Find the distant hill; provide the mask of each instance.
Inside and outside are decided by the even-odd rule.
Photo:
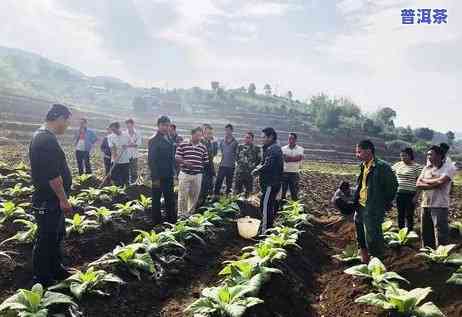
[[[12,48],[0,47],[0,89],[6,90],[16,93],[25,94],[30,96],[77,103],[103,105],[112,104],[116,102],[121,105],[130,106],[134,97],[139,94],[140,90],[121,80],[116,78],[100,76],[94,77],[90,77],[79,71],[68,66],[54,62],[39,55],[21,50]]]

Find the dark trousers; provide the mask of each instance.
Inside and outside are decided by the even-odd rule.
[[[264,233],[267,229],[272,228],[277,213],[276,198],[281,188],[280,184],[268,186],[262,184],[261,189],[262,197],[261,195],[260,205],[262,216],[262,233]]]
[[[245,196],[248,197],[253,191],[253,177],[250,172],[248,173],[244,172],[240,172],[235,174],[235,194],[239,195],[240,194],[245,190]]]
[[[449,238],[448,210],[449,208],[422,208],[421,217],[421,225],[422,247],[430,247],[434,249],[441,245],[445,245],[448,244]]]
[[[129,163],[124,163],[122,164],[116,164],[112,171],[111,178],[113,180],[114,184],[121,187],[121,186],[125,186],[129,184]]]
[[[110,171],[112,165],[111,160],[110,158],[106,158],[105,156],[104,160],[105,174],[106,175],[108,175]]]
[[[414,217],[415,205],[413,201],[416,193],[408,192],[406,193],[398,193],[396,200],[398,212],[398,225],[400,229],[406,227],[407,227],[409,231],[413,231],[414,221]]]
[[[92,172],[90,162],[90,153],[86,151],[78,151],[77,149],[76,154],[76,158],[79,174],[80,175],[84,174],[84,168],[86,174],[91,174]]]
[[[219,196],[221,188],[226,177],[226,194],[227,194],[231,193],[232,189],[233,180],[234,174],[234,168],[232,167],[226,167],[221,166],[219,169],[215,185],[215,189],[214,194]]]
[[[172,223],[176,223],[177,218],[177,214],[175,206],[174,188],[174,184],[173,177],[167,178],[160,178],[159,183],[156,187],[153,183],[152,190],[152,217],[155,224],[161,224],[161,196],[164,196],[165,207],[166,217],[167,222]]]
[[[298,200],[299,182],[299,174],[297,173],[283,173],[282,182],[282,192],[281,197],[284,201],[286,198],[287,189],[290,189],[291,197],[293,201],[294,201]]]
[[[34,207],[34,213],[38,228],[37,236],[33,250],[33,269],[35,282],[39,282],[45,285],[50,285],[52,281],[60,278],[60,274],[63,270],[62,263],[63,256],[62,247],[62,242],[65,235],[65,226],[64,213],[60,210],[58,201],[53,201],[44,203]]]
[[[385,216],[378,214],[373,214],[365,213],[365,209],[363,207],[359,207],[355,214],[354,219],[356,228],[357,236],[357,240],[358,244],[361,249],[367,249],[370,255],[375,257],[382,258],[384,253],[384,246],[385,246],[382,228],[382,224]]]
[[[207,171],[206,169],[203,174],[203,176],[201,186],[201,191],[198,203],[198,207],[202,206],[205,202],[208,196],[212,194],[213,192],[213,180],[214,176],[212,171]]]
[[[131,158],[129,162],[129,182],[132,184],[136,182],[138,178],[138,159],[136,158]]]

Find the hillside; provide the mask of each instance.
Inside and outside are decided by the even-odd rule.
[[[308,101],[303,102],[292,98],[290,90],[285,96],[273,95],[270,84],[265,84],[263,88],[264,94],[258,94],[256,86],[252,83],[246,88],[229,89],[222,87],[218,81],[212,81],[210,89],[195,87],[188,89],[176,89],[166,90],[154,87],[150,89],[135,87],[117,78],[101,76],[92,77],[70,67],[54,62],[39,55],[16,49],[0,47],[0,104],[5,118],[15,117],[14,113],[24,106],[23,102],[38,103],[27,98],[41,99],[40,104],[58,101],[73,105],[81,111],[109,115],[97,125],[101,130],[108,121],[133,116],[139,118],[147,130],[152,130],[152,123],[159,114],[169,113],[177,121],[180,129],[186,134],[191,127],[207,122],[219,127],[231,121],[236,127],[239,136],[250,130],[257,131],[266,126],[272,126],[282,133],[281,138],[285,141],[288,132],[293,131],[299,133],[308,152],[307,158],[335,161],[354,161],[352,153],[355,143],[361,138],[372,138],[382,153],[393,158],[403,146],[414,146],[418,151],[423,151],[433,139],[439,142],[446,141],[446,135],[427,128],[396,127],[394,121],[398,114],[391,107],[383,107],[373,114],[366,114],[352,101],[347,98],[335,98],[322,94],[313,97]],[[28,115],[26,122],[33,123],[35,118]]]
[[[139,93],[139,89],[133,87],[129,84],[115,78],[99,76],[97,77],[90,77],[79,71],[65,65],[51,61],[39,55],[12,48],[0,47],[0,88],[9,92],[37,97],[70,102],[86,104],[106,105],[115,103],[125,105],[130,105],[135,96]]]

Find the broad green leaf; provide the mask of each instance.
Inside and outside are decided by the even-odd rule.
[[[428,302],[415,309],[415,314],[419,317],[443,317],[445,316],[443,312],[434,304],[432,302]]]

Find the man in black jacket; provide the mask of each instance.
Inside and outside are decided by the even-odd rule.
[[[54,104],[46,116],[46,123],[34,133],[30,144],[29,153],[32,181],[34,188],[32,203],[35,219],[38,226],[37,238],[34,245],[33,256],[34,283],[40,283],[45,287],[52,285],[58,280],[66,279],[69,275],[62,265],[62,242],[65,235],[65,222],[64,215],[72,214],[72,207],[68,200],[72,182],[71,174],[67,164],[65,154],[60,146],[56,136],[64,134],[69,124],[71,113],[65,105]]]
[[[263,146],[263,164],[259,165],[252,173],[253,175],[260,174],[261,198],[260,204],[262,215],[262,233],[273,226],[274,219],[276,215],[276,199],[277,195],[280,191],[284,164],[283,155],[281,148],[277,143],[277,134],[273,128],[268,127],[262,130]]]
[[[151,173],[152,183],[152,215],[154,224],[161,224],[161,196],[164,195],[167,222],[171,223],[175,223],[177,219],[177,213],[175,209],[175,204],[173,180],[175,173],[175,147],[168,135],[168,131],[170,123],[170,119],[166,116],[162,116],[157,120],[158,129],[157,134],[149,140],[148,162]]]

